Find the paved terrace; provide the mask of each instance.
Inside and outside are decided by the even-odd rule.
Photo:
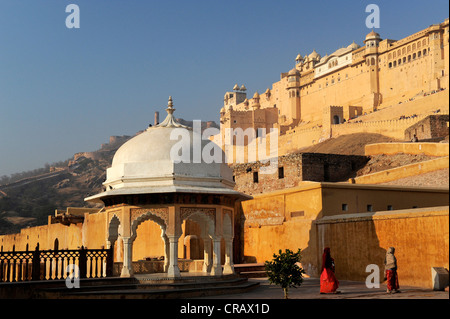
[[[448,286],[445,291],[432,291],[434,290],[415,287],[402,286],[400,277],[400,289],[401,293],[391,294],[386,293],[386,284],[381,284],[379,288],[368,289],[364,282],[360,282],[340,280],[339,294],[319,294],[320,286],[318,278],[305,278],[301,287],[297,288],[291,288],[289,291],[289,299],[449,299]],[[283,292],[281,288],[274,285],[270,285],[267,278],[253,278],[248,281],[259,282],[259,286],[251,291],[241,294],[235,294],[205,297],[204,299],[283,299]]]

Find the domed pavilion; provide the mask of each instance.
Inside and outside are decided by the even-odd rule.
[[[106,240],[108,248],[113,247],[120,234],[123,241],[123,267],[121,273],[122,278],[133,276],[132,261],[133,242],[136,238],[138,226],[145,221],[151,220],[159,225],[165,249],[164,268],[169,277],[180,277],[180,270],[178,266],[178,240],[183,233],[182,226],[183,222],[189,220],[199,224],[204,250],[203,273],[215,276],[234,273],[233,259],[234,211],[236,202],[250,197],[233,190],[234,184],[231,170],[225,162],[222,149],[209,140],[203,140],[201,134],[188,127],[179,124],[173,116],[174,110],[171,96],[167,108],[167,117],[161,124],[148,127],[145,131],[126,142],[115,153],[111,167],[107,169],[103,192],[86,198],[86,201],[103,203],[107,221]],[[212,161],[203,158],[203,150],[220,152],[220,160]],[[225,260],[222,271],[221,245],[222,240],[225,244]]]

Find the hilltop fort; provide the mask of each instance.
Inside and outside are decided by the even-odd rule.
[[[311,54],[299,55],[295,59],[295,67],[287,72],[281,73],[280,80],[274,83],[262,93],[255,92],[252,97],[247,97],[246,86],[235,85],[233,90],[225,93],[223,106],[220,111],[220,120],[222,131],[222,142],[226,138],[225,133],[226,129],[264,129],[268,132],[272,129],[277,129],[278,141],[278,155],[284,155],[338,136],[356,133],[376,133],[400,140],[410,140],[415,133],[420,140],[434,138],[436,134],[432,135],[430,129],[421,126],[405,133],[410,128],[430,115],[448,115],[449,107],[449,19],[432,26],[399,40],[383,39],[381,35],[372,30],[363,40],[363,45],[359,45],[354,42],[323,56],[314,50]],[[448,116],[444,120],[442,136],[448,132]],[[250,137],[244,141],[244,147],[255,143],[255,138]]]

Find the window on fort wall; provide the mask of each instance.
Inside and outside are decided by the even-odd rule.
[[[253,181],[254,183],[258,183],[259,182],[258,173],[259,172],[253,172]]]
[[[278,170],[278,177],[279,179],[283,179],[284,177],[284,167],[279,167]]]
[[[348,211],[348,204],[342,204],[342,211]]]
[[[393,206],[391,205],[387,205],[387,209],[388,211],[392,211],[393,210]]]
[[[370,204],[367,205],[367,210],[368,212],[372,212],[373,210],[373,206]]]

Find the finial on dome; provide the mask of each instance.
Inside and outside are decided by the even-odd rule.
[[[169,96],[168,105],[168,106],[166,110],[168,114],[173,114],[173,113],[176,109],[173,108],[173,103],[172,96]]]
[[[174,108],[173,107],[173,103],[172,96],[169,96],[168,105],[166,109],[166,110],[168,114],[166,118],[163,122],[158,125],[155,126],[158,127],[178,127],[189,128],[177,122],[173,115],[173,114],[176,109]]]

